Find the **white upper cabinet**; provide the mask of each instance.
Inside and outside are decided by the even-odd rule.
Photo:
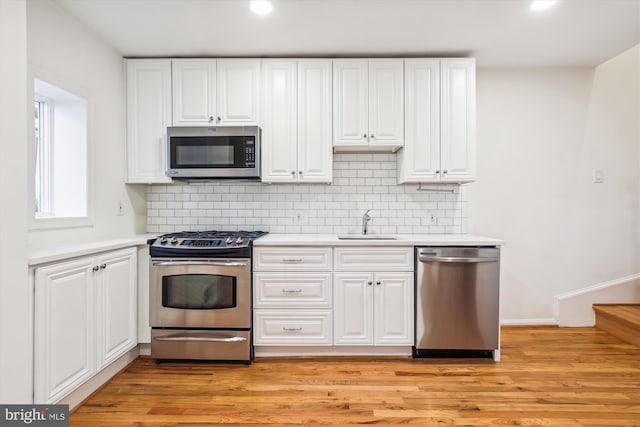
[[[333,158],[332,147],[332,61],[320,59],[303,59],[298,61],[298,178],[300,182],[323,182],[330,183],[332,179],[332,164]]]
[[[425,182],[469,182],[475,179],[475,61],[472,57],[450,59],[405,59],[405,146],[398,154],[398,183]]]
[[[399,163],[398,172],[399,182],[437,181],[439,177],[440,163],[440,59],[406,59],[405,66],[405,146],[398,154]]]
[[[397,59],[371,59],[369,63],[369,142],[371,146],[396,147],[402,146],[404,141],[403,82],[403,60]]]
[[[475,177],[476,139],[476,96],[475,59],[468,58],[460,59],[441,59],[441,166],[442,170],[441,181],[458,182],[473,181]]]
[[[174,59],[172,63],[173,115],[173,126],[245,125],[258,125],[260,59]]]
[[[258,125],[260,65],[260,59],[252,58],[248,59],[217,59],[217,109],[221,124],[234,125]]]
[[[128,183],[167,183],[172,181],[165,174],[167,167],[166,136],[166,128],[171,125],[171,59],[132,59],[125,61],[126,69],[127,148],[128,158]]]
[[[296,79],[297,69],[295,60],[264,60],[262,66],[263,77],[262,82],[263,100],[262,117],[263,121],[262,134],[262,180],[269,182],[295,182],[297,178],[297,90]]]
[[[345,59],[334,61],[334,138],[333,145],[336,150],[372,151],[379,150],[396,150],[403,145],[404,138],[403,125],[403,59]]]
[[[262,72],[263,105],[261,114],[263,126],[262,141],[262,182],[331,182],[332,175],[331,126],[331,60],[306,60],[272,59],[263,61]]]
[[[216,107],[216,85],[217,61],[213,59],[173,59],[172,64],[173,120],[173,126],[186,126],[215,125],[219,123]]]

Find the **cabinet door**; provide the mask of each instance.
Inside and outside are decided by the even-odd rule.
[[[368,61],[356,59],[334,60],[333,67],[333,101],[334,105],[333,112],[334,137],[333,146],[368,146],[368,108],[369,104],[368,97]]]
[[[404,148],[398,152],[398,183],[417,182],[431,182],[439,180],[440,170],[440,59],[406,59],[404,71],[405,75],[405,137]]]
[[[137,272],[136,249],[126,249],[109,253],[99,258],[97,264],[100,269],[99,279],[96,286],[97,330],[97,341],[98,370],[103,368],[137,345]]]
[[[376,273],[374,277],[374,329],[375,333],[374,340],[374,345],[413,345],[414,336],[413,331],[413,295],[414,291],[413,282],[413,273],[407,272],[399,272],[397,273]]]
[[[332,61],[319,59],[298,60],[298,132],[297,136],[298,146],[298,181],[303,182],[331,182],[333,165],[332,138]]]
[[[38,268],[35,275],[35,307],[34,376],[35,402],[40,404],[55,403],[88,379],[94,374],[96,369],[95,359],[94,286],[95,275],[100,274],[93,271],[95,263],[93,258],[84,258],[73,261],[61,263],[46,267]]]
[[[173,113],[173,126],[206,126],[218,124],[215,105],[216,97],[216,59],[174,59],[172,63]]]
[[[297,65],[295,60],[264,60],[262,69],[263,79],[263,106],[261,115],[263,124],[262,133],[262,182],[295,182],[297,178],[297,102],[296,69]]]
[[[403,59],[370,59],[369,65],[369,145],[374,146],[402,146],[404,139],[403,131],[404,127],[403,78]]]
[[[171,61],[167,59],[135,59],[126,61],[127,148],[128,158],[128,183],[166,183],[172,180],[165,175],[167,166],[166,131],[167,126],[171,126]]]
[[[373,345],[373,273],[335,273],[334,278],[334,345]]]
[[[475,74],[475,60],[471,58],[463,58],[459,59],[441,59],[441,155],[442,181],[457,182],[466,182],[475,180],[475,151],[476,147],[475,132],[476,93]]]
[[[230,125],[258,125],[260,63],[260,59],[218,59],[217,64],[217,77],[218,81],[217,102],[218,115],[220,116],[220,123]]]

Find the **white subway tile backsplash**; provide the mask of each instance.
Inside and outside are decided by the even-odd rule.
[[[227,230],[263,230],[275,233],[328,233],[335,234],[359,232],[363,212],[369,208],[371,217],[370,230],[375,233],[408,234],[462,233],[467,232],[465,189],[456,185],[436,185],[428,188],[455,190],[451,193],[417,191],[417,185],[397,185],[396,155],[385,153],[343,153],[334,155],[333,181],[332,185],[320,184],[301,184],[219,183],[150,185],[147,191],[147,231],[151,233],[212,229]]]

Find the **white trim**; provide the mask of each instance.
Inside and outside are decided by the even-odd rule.
[[[626,276],[555,296],[554,314],[557,319],[560,326],[581,327],[595,325],[595,313],[593,310],[592,305],[596,303],[640,303],[640,272],[632,275]]]
[[[612,280],[591,286],[577,290],[558,295],[555,297],[557,301],[559,301],[590,293],[596,291],[623,284],[637,280],[640,280],[640,273],[635,274]]]
[[[316,346],[302,347],[280,346],[254,346],[255,357],[272,357],[295,356],[412,356],[412,348],[403,346]]]
[[[545,318],[547,319],[541,318],[543,319],[501,319],[500,324],[502,326],[520,325],[524,326],[529,325],[558,325],[558,321],[553,318]]]

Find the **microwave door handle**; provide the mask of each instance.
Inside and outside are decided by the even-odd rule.
[[[158,261],[151,263],[155,266],[192,266],[196,265],[203,266],[223,266],[240,267],[244,267],[248,266],[248,262],[236,261],[206,261]]]

